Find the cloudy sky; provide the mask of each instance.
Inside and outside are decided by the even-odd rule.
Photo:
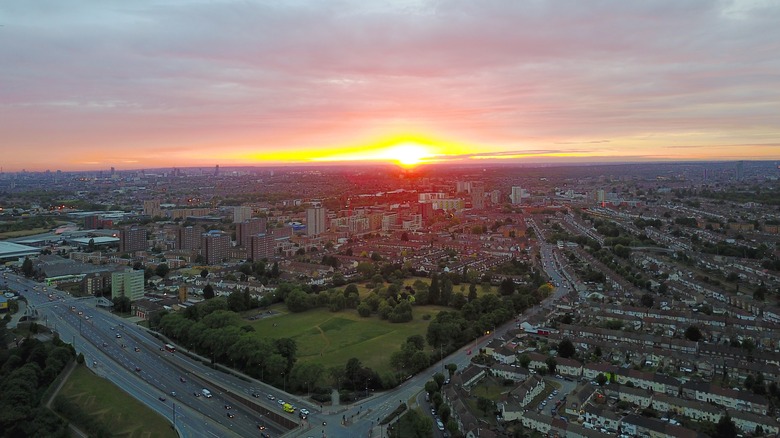
[[[383,1],[121,0],[0,0],[0,165],[5,170],[139,168],[314,161],[411,153],[428,160],[617,161],[780,159],[780,2],[772,0],[719,1],[711,0],[603,1],[483,0]],[[395,147],[382,155],[371,150]]]

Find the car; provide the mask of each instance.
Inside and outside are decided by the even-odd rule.
[[[542,401],[541,404],[542,406],[546,406],[547,402],[546,401]]]
[[[112,330],[115,330],[115,327],[113,326],[109,328]]]
[[[136,372],[140,372],[141,370],[141,368],[137,366],[136,365],[135,370]]]
[[[227,417],[232,418],[236,417],[234,416],[236,415],[231,412],[227,412]]]
[[[186,383],[186,379],[182,376],[180,376],[179,379],[181,383]]]
[[[299,416],[300,418],[305,420],[306,418],[307,420],[307,415],[300,411],[299,412]]]
[[[116,334],[116,338],[122,338],[122,335],[120,334]]]
[[[260,394],[255,392],[256,393],[252,393],[252,396],[256,398],[259,398],[260,396]]]
[[[257,428],[260,430],[265,430],[266,428],[265,426],[261,424],[257,424]]]
[[[134,350],[136,352],[140,352],[140,348],[139,347],[135,347]]]
[[[228,404],[224,405],[224,408],[227,410],[231,410],[232,408],[232,406],[230,405],[226,405]]]
[[[441,431],[445,430],[444,425],[441,420],[437,420],[437,428]]]
[[[97,361],[93,361],[93,367],[97,367]]]
[[[177,395],[176,391],[171,391],[171,396],[173,397],[177,397]]]
[[[193,392],[193,394],[195,397],[199,397],[201,396],[200,392]]]
[[[275,401],[275,397],[273,395],[269,394],[267,396],[268,399],[273,401],[274,399]]]
[[[559,391],[558,390],[554,390],[552,394],[555,396],[558,395]]]
[[[301,410],[300,408],[300,413],[304,415],[308,415],[311,413],[307,410],[309,409],[302,408]]]
[[[444,382],[444,384],[448,384],[450,383],[450,379],[448,377]]]
[[[159,396],[158,398],[160,401],[165,402],[167,400],[165,396]]]
[[[107,347],[107,343],[105,342],[103,342],[102,345],[103,347]]]
[[[279,405],[284,405],[285,403],[285,401],[281,399],[278,399],[277,402]]]
[[[436,410],[433,408],[431,408],[431,415],[435,416],[436,414]]]

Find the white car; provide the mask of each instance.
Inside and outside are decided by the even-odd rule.
[[[279,405],[283,405],[285,404],[284,400],[280,399],[278,399],[277,402]]]
[[[304,415],[309,415],[310,413],[307,409],[303,408],[301,410],[300,408],[300,413]]]

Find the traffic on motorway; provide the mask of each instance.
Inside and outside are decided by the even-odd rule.
[[[205,432],[216,436],[257,436],[260,430],[268,436],[278,436],[286,430],[259,413],[264,406],[266,410],[279,409],[275,403],[267,399],[258,399],[249,404],[235,402],[236,395],[245,393],[246,382],[217,371],[176,351],[175,347],[163,343],[142,327],[127,323],[122,318],[95,307],[96,299],[91,297],[73,297],[67,293],[22,277],[4,273],[3,286],[23,296],[27,302],[26,314],[58,334],[63,341],[72,343],[78,352],[84,354],[87,365],[97,374],[112,381],[133,396],[172,421],[183,436],[201,436]],[[231,388],[228,394],[209,390],[209,381],[222,388]]]

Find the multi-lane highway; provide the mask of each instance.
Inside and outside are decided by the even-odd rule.
[[[244,381],[217,371],[180,353],[165,351],[162,342],[140,327],[126,323],[123,319],[95,307],[95,299],[71,297],[66,293],[9,273],[2,283],[5,288],[19,292],[28,300],[28,313],[37,314],[38,322],[57,332],[62,340],[73,344],[78,352],[84,354],[86,362],[97,374],[108,379],[133,396],[173,422],[180,435],[185,437],[214,436],[260,436],[261,430],[271,436],[278,436],[285,430],[268,421],[262,410],[279,410],[277,405],[264,397],[241,403],[244,399],[235,394],[247,394],[249,385]],[[211,390],[212,397],[205,397],[202,393],[203,388]],[[230,388],[224,392],[214,388]]]

